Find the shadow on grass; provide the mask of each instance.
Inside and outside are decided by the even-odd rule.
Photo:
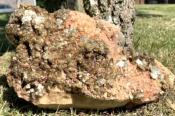
[[[9,41],[6,37],[5,35],[5,31],[4,30],[0,30],[0,56],[2,56],[5,52],[10,51],[14,51],[15,50],[15,46],[11,43]]]
[[[12,51],[16,48],[11,44],[13,43],[10,43],[7,39],[5,35],[5,29],[4,29],[6,24],[7,24],[10,14],[0,14],[0,56],[2,56],[5,52],[10,51]]]

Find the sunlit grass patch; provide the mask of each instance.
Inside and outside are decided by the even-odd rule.
[[[160,14],[168,16],[175,16],[175,12],[174,14],[175,9],[175,5],[170,4],[168,5],[162,4],[156,5],[158,4],[154,5],[150,4],[152,5],[137,5],[137,7],[136,5],[137,11],[142,12],[149,14]]]
[[[164,15],[156,17],[152,16],[153,17],[147,17],[143,15],[142,17],[137,17],[136,24],[135,22],[134,38],[134,42],[135,46],[138,51],[146,52],[152,55],[159,60],[164,64],[170,68],[174,73],[175,71],[175,28],[175,16],[169,15],[168,16]],[[168,12],[167,11],[166,7],[162,5],[160,6],[158,5],[155,9],[153,6],[149,5],[150,6],[139,6],[138,5],[137,10],[143,9],[145,10],[145,14],[147,14],[146,11],[148,11],[148,13],[152,10],[154,9],[156,11],[160,9],[164,12]],[[168,5],[167,7],[173,7]],[[161,7],[164,9],[163,11],[161,8]]]

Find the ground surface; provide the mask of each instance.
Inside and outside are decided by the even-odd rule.
[[[143,52],[150,54],[159,60],[174,72],[175,72],[175,14],[175,5],[144,5],[142,6],[137,6],[137,17],[135,25],[135,37],[134,41],[135,47],[138,51]],[[84,116],[85,115],[89,116],[90,115],[94,116],[99,115],[107,115],[130,116],[153,116],[151,115],[160,116],[158,115],[165,116],[173,116],[175,113],[175,103],[171,102],[175,100],[175,95],[174,90],[170,90],[166,92],[164,96],[157,103],[153,103],[137,107],[131,110],[127,108],[111,109],[107,111],[78,111],[73,109],[65,110],[51,111],[39,109],[24,101],[17,98],[15,93],[7,85],[5,76],[1,76],[0,81],[0,115],[6,115],[4,116],[14,115],[12,116],[29,115],[27,116],[34,115],[44,116],[49,115],[49,116],[62,115],[80,115]],[[6,23],[8,16],[0,14],[0,55],[1,53],[0,62],[0,75],[6,71],[11,53],[12,52],[8,53],[4,51],[13,51],[13,50],[9,42],[5,38],[3,29],[1,29]]]

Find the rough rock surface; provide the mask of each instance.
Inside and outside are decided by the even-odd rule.
[[[85,13],[92,17],[97,17],[105,20],[121,27],[121,30],[124,35],[125,38],[123,38],[122,45],[127,51],[134,46],[132,46],[133,40],[133,24],[135,20],[135,7],[134,0],[46,0],[45,3],[45,5],[49,11],[53,12],[54,11],[63,8],[68,8],[73,10],[77,10]]]
[[[13,87],[19,97],[31,102],[39,107],[56,109],[58,108],[66,108],[73,107],[78,108],[103,109],[123,106],[127,104],[142,104],[157,100],[162,91],[163,82],[174,81],[174,76],[171,72],[167,73],[167,71],[155,62],[151,58],[142,56],[126,57],[123,53],[123,48],[119,45],[120,41],[123,37],[119,27],[102,20],[92,18],[87,15],[80,12],[67,10],[59,10],[53,13],[49,13],[45,10],[38,7],[30,6],[23,6],[12,14],[6,28],[6,33],[10,40],[17,46],[15,55],[11,63],[9,72],[7,77],[9,85]]]

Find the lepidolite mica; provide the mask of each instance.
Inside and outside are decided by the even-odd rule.
[[[157,100],[162,92],[162,83],[170,82],[174,82],[174,75],[167,69],[160,64],[158,66],[156,62],[152,64],[142,57],[137,57],[137,60],[132,61],[123,53],[123,49],[120,46],[120,40],[124,39],[119,27],[102,20],[92,18],[87,15],[77,11],[65,10],[59,10],[53,13],[49,13],[45,10],[34,6],[22,6],[13,13],[12,13],[9,21],[6,27],[6,32],[10,41],[16,45],[16,53],[11,62],[7,79],[10,86],[13,87],[19,97],[28,101],[39,107],[55,109],[60,108],[68,108],[72,107],[76,108],[95,109],[103,109],[119,107],[129,104],[142,104]],[[143,69],[139,67],[143,66],[152,67]],[[156,66],[156,72],[152,69]]]

